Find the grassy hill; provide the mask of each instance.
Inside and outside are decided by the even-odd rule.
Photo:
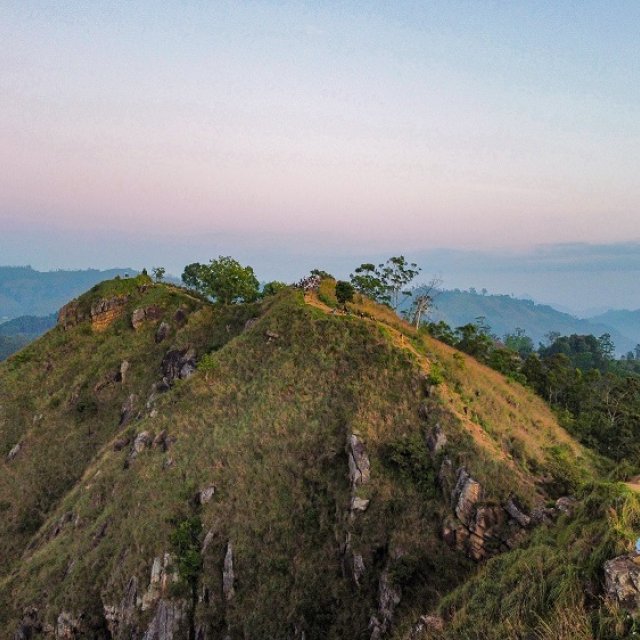
[[[436,299],[436,306],[430,315],[430,319],[436,322],[443,320],[454,328],[474,321],[479,317],[484,317],[492,332],[501,338],[508,333],[513,333],[516,328],[523,328],[536,344],[546,342],[545,336],[552,331],[565,335],[577,334],[598,336],[610,332],[618,353],[622,354],[633,348],[637,342],[634,337],[638,332],[637,328],[632,332],[632,323],[617,323],[608,321],[612,316],[607,315],[587,320],[577,318],[569,314],[561,312],[547,305],[537,304],[530,300],[514,298],[507,295],[484,295],[469,291],[447,290],[440,293]]]
[[[599,477],[607,465],[570,438],[541,399],[459,352],[416,332],[389,310],[361,298],[345,312],[335,303],[333,281],[324,280],[317,294],[287,289],[257,304],[216,307],[182,289],[139,278],[102,283],[64,308],[59,326],[0,365],[0,625],[5,637],[105,638],[265,638],[562,638],[561,607],[571,606],[577,624],[607,633],[629,623],[613,609],[602,606],[602,562],[630,546],[640,510],[635,494],[617,484],[583,485]],[[553,505],[568,492],[579,495],[572,517]],[[445,627],[420,631],[419,617],[429,612]]]

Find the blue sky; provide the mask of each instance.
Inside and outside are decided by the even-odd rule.
[[[212,238],[211,255],[251,251],[262,263],[286,245],[292,254],[308,251],[336,255],[444,249],[529,251],[537,245],[553,243],[614,243],[640,240],[638,160],[640,145],[640,2],[64,2],[23,2],[3,2],[0,11],[0,172],[0,262],[36,263],[42,268],[116,264],[125,246],[138,246],[146,234],[160,262],[172,245],[187,262],[190,248],[199,253],[204,238]]]

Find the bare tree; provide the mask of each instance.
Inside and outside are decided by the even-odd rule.
[[[434,305],[435,299],[440,292],[439,288],[443,282],[441,278],[434,276],[429,283],[416,287],[421,292],[413,298],[412,305],[409,313],[409,317],[412,324],[418,329],[422,318],[428,314],[433,309]]]

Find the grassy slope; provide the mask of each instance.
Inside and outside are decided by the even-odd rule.
[[[197,605],[195,618],[213,630],[230,629],[232,637],[289,638],[296,625],[306,630],[307,638],[368,637],[368,619],[375,606],[378,577],[392,550],[403,550],[393,574],[403,588],[399,633],[419,614],[438,606],[442,596],[463,583],[476,567],[440,542],[437,530],[447,508],[434,488],[434,469],[424,446],[424,432],[439,420],[450,438],[449,455],[466,465],[496,501],[514,490],[530,505],[547,497],[534,478],[558,472],[558,455],[574,464],[577,473],[593,469],[593,462],[559,427],[546,407],[527,391],[439,343],[418,336],[390,312],[364,301],[351,309],[364,317],[327,314],[330,309],[316,297],[303,304],[300,294],[286,291],[258,307],[215,310],[170,287],[154,286],[132,302],[125,317],[97,336],[85,323],[68,332],[53,331],[0,368],[0,446],[4,455],[19,440],[24,449],[0,471],[0,503],[6,515],[0,529],[0,542],[7,551],[0,588],[1,625],[10,630],[25,606],[37,604],[51,622],[61,610],[82,613],[99,627],[103,604],[118,604],[131,575],[146,586],[152,558],[172,549],[170,537],[178,522],[197,514],[212,537],[198,581],[212,593],[210,606]],[[168,347],[190,345],[210,354],[209,369],[179,383],[156,402],[158,412],[124,428],[128,433],[165,430],[176,440],[169,450],[147,449],[126,468],[127,450],[113,451],[121,405],[132,392],[145,400]],[[358,491],[372,500],[368,511],[349,526],[346,516],[350,495],[345,448],[347,434],[356,431],[365,442],[371,459],[372,482]],[[154,344],[152,324],[135,333],[127,323],[129,311],[152,302],[166,307],[168,318],[179,305],[193,310],[188,323],[161,345]],[[340,547],[350,528],[353,548],[362,554],[367,571],[358,590],[342,575]],[[233,541],[238,593],[232,604],[223,604],[220,575],[225,546]],[[125,358],[132,363],[126,383],[95,393],[93,386]],[[436,395],[425,401],[418,377],[437,362],[446,378]],[[198,508],[192,499],[197,489],[214,484],[217,492],[211,502]],[[89,294],[85,304],[124,285],[111,283]],[[65,512],[74,516],[55,537],[50,533]],[[68,403],[70,391],[76,390],[86,409]],[[418,418],[418,407],[427,401],[429,420]],[[247,317],[261,316],[249,330],[241,332]]]

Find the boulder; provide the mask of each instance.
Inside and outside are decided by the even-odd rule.
[[[170,332],[171,328],[169,324],[163,321],[159,325],[157,329],[155,335],[155,339],[154,337],[156,343],[160,343],[164,341],[168,336]]]
[[[21,449],[21,443],[17,443],[17,444],[13,446],[7,455],[7,460],[10,461],[16,458]]]
[[[202,505],[207,503],[213,498],[215,491],[215,487],[212,485],[210,485],[197,492],[196,497],[196,503]]]
[[[504,506],[505,510],[517,524],[524,528],[530,527],[532,521],[530,516],[526,515],[521,509],[516,502],[515,498],[511,495]]]
[[[353,488],[359,485],[367,484],[370,480],[370,462],[363,442],[355,433],[348,436],[347,448],[349,469],[349,477]]]
[[[461,522],[468,526],[471,522],[475,505],[482,499],[482,488],[480,484],[470,476],[463,466],[458,471],[457,480],[452,495],[452,504],[456,515]]]
[[[636,555],[618,556],[604,563],[605,584],[606,592],[608,597],[622,607],[629,610],[637,610],[640,606],[640,556]]]
[[[369,506],[370,500],[368,499],[361,498],[357,496],[354,496],[351,498],[350,509],[351,512],[365,512]]]
[[[133,452],[138,454],[145,450],[146,448],[150,447],[153,441],[151,434],[147,431],[142,431],[136,435],[133,444]]]

